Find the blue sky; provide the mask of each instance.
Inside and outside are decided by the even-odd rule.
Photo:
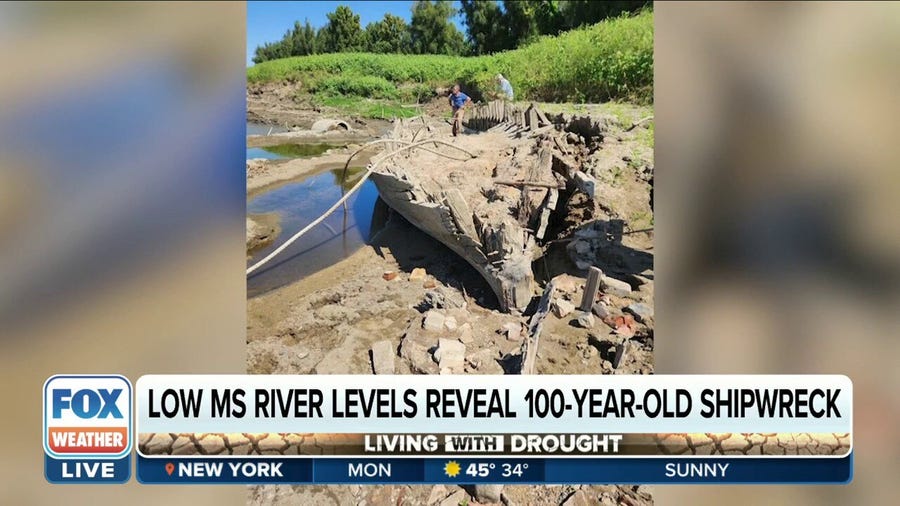
[[[363,28],[369,23],[381,20],[386,12],[403,18],[409,23],[413,1],[308,1],[286,2],[263,1],[259,2],[249,1],[247,5],[247,49],[246,62],[248,66],[252,65],[252,58],[255,48],[265,42],[279,41],[286,31],[292,27],[295,21],[304,22],[307,18],[314,27],[318,28],[327,23],[326,14],[333,12],[338,5],[348,5],[360,18],[360,22]],[[462,17],[458,15],[453,19],[460,31],[465,32]],[[457,1],[453,1],[454,6],[458,11],[461,4]]]

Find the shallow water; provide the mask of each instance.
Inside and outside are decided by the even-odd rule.
[[[316,143],[298,143],[296,144],[285,144],[263,147],[247,148],[247,159],[259,158],[263,158],[272,160],[277,159],[282,159],[299,158],[317,156],[324,153],[330,149],[340,147],[334,144]]]
[[[258,295],[293,282],[344,259],[365,245],[372,229],[373,211],[378,194],[373,182],[368,181],[349,199],[346,210],[340,207],[321,224],[312,229],[267,264],[256,271],[247,279],[247,292],[250,297]],[[283,185],[253,198],[247,205],[247,214],[279,213],[282,233],[273,244],[255,252],[248,266],[257,262],[315,219],[335,203],[361,176],[366,169],[360,167],[348,170],[348,181],[341,185],[342,169],[335,169],[309,176],[299,181]]]

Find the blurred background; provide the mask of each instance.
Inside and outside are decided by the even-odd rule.
[[[856,476],[847,487],[654,487],[657,504],[885,504],[898,496],[900,386],[900,310],[900,197],[900,3],[749,3],[656,3],[656,173],[657,373],[842,373],[854,380]],[[90,3],[0,3],[0,41],[5,72],[0,73],[0,365],[5,450],[0,458],[0,504],[245,504],[244,487],[52,487],[43,482],[40,436],[40,388],[52,373],[114,371],[134,378],[148,372],[243,372],[245,339],[244,131],[245,87],[245,6],[241,3]]]
[[[655,3],[656,222],[656,372],[661,373],[831,373],[848,375],[854,382],[854,422],[855,480],[847,487],[654,487],[657,504],[700,504],[834,505],[895,503],[900,491],[900,367],[900,290],[900,114],[900,3],[675,3]]]
[[[44,379],[55,373],[120,372],[133,379],[152,372],[243,372],[245,321],[244,185],[245,171],[245,5],[241,3],[0,3],[0,43],[4,72],[0,73],[0,332],[4,349],[0,355],[3,451],[0,457],[0,505],[99,504],[191,504],[244,505],[244,487],[143,487],[133,481],[126,486],[54,487],[44,483],[41,444],[41,390]]]

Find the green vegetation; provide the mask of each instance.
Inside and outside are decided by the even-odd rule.
[[[388,13],[379,22],[369,23],[364,30],[360,24],[360,16],[354,13],[350,7],[341,5],[327,15],[328,23],[316,30],[307,19],[304,25],[295,22],[293,29],[286,31],[281,40],[264,44],[256,48],[253,63],[259,63],[292,56],[304,56],[316,54],[358,52],[434,54],[464,55],[469,52],[464,36],[450,19],[457,13],[448,0],[438,1],[423,0],[414,2],[411,8],[411,20],[410,25],[401,17]]]
[[[253,60],[256,63],[293,56],[345,52],[402,53],[422,54],[483,55],[514,49],[533,42],[542,35],[557,35],[565,31],[593,24],[606,19],[651,8],[651,0],[620,0],[610,1],[582,0],[520,0],[499,2],[495,0],[461,0],[461,11],[466,27],[465,37],[450,19],[458,13],[448,0],[423,0],[413,2],[411,9],[411,21],[408,25],[402,17],[387,13],[381,21],[370,23],[363,29],[360,24],[360,16],[343,4],[327,15],[327,23],[316,30],[307,19],[303,27],[297,20],[292,30],[288,30],[279,41],[266,43],[256,48]]]
[[[312,99],[313,104],[339,109],[345,113],[358,116],[372,118],[389,119],[401,117],[412,117],[421,113],[414,107],[404,107],[400,102],[384,100],[376,100],[353,96],[327,96],[321,97],[317,96]]]
[[[261,149],[279,155],[286,158],[299,158],[316,156],[338,146],[329,144],[319,143],[313,144],[284,144],[269,146]]]
[[[374,101],[417,102],[433,94],[434,88],[445,88],[457,81],[473,99],[490,98],[496,91],[495,74],[504,73],[514,86],[517,99],[551,102],[606,102],[614,100],[645,104],[652,103],[653,81],[653,12],[646,10],[632,16],[621,16],[553,37],[545,36],[520,49],[475,57],[436,55],[410,55],[355,53],[322,54],[286,58],[260,63],[248,69],[248,83],[287,81],[297,83],[300,95],[311,94],[315,103],[372,112],[378,117],[383,106],[394,107],[397,116],[410,116],[416,114],[413,108],[398,108],[396,103],[379,103]]]

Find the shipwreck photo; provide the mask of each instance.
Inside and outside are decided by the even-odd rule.
[[[653,92],[653,11],[646,2],[561,2],[554,12],[520,11],[522,2],[420,2],[382,4],[322,2],[248,5],[247,142],[247,372],[258,374],[652,374],[654,341]],[[515,504],[570,504],[582,495],[604,504],[652,504],[648,487],[524,487],[430,490],[435,487],[328,488],[338,504],[355,504],[374,494],[367,504],[396,503],[402,488],[411,504],[491,504],[505,498]],[[260,486],[251,495],[252,502],[326,501],[312,492]]]

